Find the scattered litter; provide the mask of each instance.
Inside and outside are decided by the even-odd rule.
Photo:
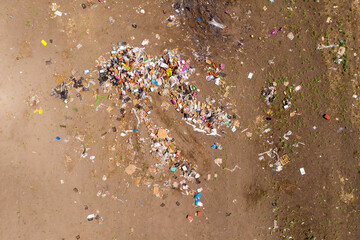
[[[300,171],[301,175],[305,175],[305,171],[304,168],[300,168]]]
[[[283,28],[281,26],[279,29],[275,28],[270,31],[270,34],[275,35],[273,34],[277,34],[280,30],[281,32]]]
[[[199,193],[198,191],[194,196],[194,200],[195,206],[199,206],[202,207],[203,205],[204,204],[200,201],[201,195],[200,191]]]
[[[270,85],[266,87],[262,90],[261,94],[265,99],[266,104],[269,105],[274,101],[276,94],[277,93],[276,90],[275,86],[272,84],[270,84]]]
[[[248,78],[251,79],[253,77],[253,73],[251,72],[248,74]]]
[[[41,40],[41,42],[45,47],[47,44],[48,43],[44,40]]]
[[[39,97],[35,94],[35,95],[32,96],[27,99],[26,102],[29,107],[36,106],[40,101]]]
[[[42,107],[37,108],[39,109],[34,110],[33,114],[34,113],[37,113],[41,115],[43,112],[43,111]]]
[[[279,158],[279,160],[282,165],[283,166],[284,166],[290,162],[289,158],[287,154],[284,155]]]

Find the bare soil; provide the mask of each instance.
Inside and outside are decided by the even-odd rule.
[[[17,1],[3,0],[0,9],[0,46],[1,60],[0,102],[2,106],[0,132],[0,174],[1,202],[0,239],[249,239],[360,239],[359,196],[360,147],[359,142],[359,31],[359,1],[249,1],[114,1],[55,1],[62,16],[54,17],[50,1]],[[156,184],[164,180],[161,175],[151,172],[154,161],[148,143],[138,140],[147,137],[145,127],[139,127],[139,138],[133,135],[127,140],[118,137],[120,129],[132,129],[136,127],[137,120],[130,113],[123,121],[118,121],[119,110],[99,87],[99,102],[93,95],[94,88],[68,104],[50,95],[53,88],[73,75],[82,76],[85,69],[94,70],[98,57],[107,54],[115,43],[124,42],[139,47],[144,39],[150,39],[145,51],[153,56],[161,55],[164,49],[179,49],[197,70],[191,79],[201,91],[200,97],[222,98],[232,105],[229,111],[237,116],[241,127],[235,132],[228,131],[220,137],[207,136],[193,131],[173,108],[165,109],[162,96],[153,95],[151,119],[158,125],[169,129],[183,155],[196,163],[201,174],[202,200],[204,208],[195,208],[192,197],[175,190],[162,188],[159,196],[154,195]],[[225,83],[222,87],[206,81],[205,59],[225,64]],[[261,161],[258,154],[276,148],[279,156],[287,155],[291,161],[280,172],[273,171],[274,158],[266,156]],[[270,106],[266,104],[260,93],[264,87],[276,82],[277,94]],[[346,48],[346,53],[339,64],[334,63],[339,47],[317,50],[318,44],[330,45],[335,43]],[[35,106],[29,106],[26,100],[36,94],[41,101]],[[292,104],[288,110],[283,110],[282,99],[290,96]],[[134,174],[129,175],[124,171],[130,163],[138,167]],[[220,141],[224,150],[213,150],[210,145]],[[224,26],[224,30],[208,23],[213,19]],[[93,213],[101,218],[88,222],[87,216]],[[224,159],[220,168],[214,162],[215,157]],[[85,147],[89,149],[87,158],[80,157]],[[175,24],[169,24],[169,15],[176,16]],[[282,28],[277,34],[270,34],[270,30]],[[296,85],[301,85],[301,91],[293,92]],[[292,41],[287,36],[291,31],[295,35]],[[197,209],[202,212],[201,217],[194,216]],[[287,140],[284,136],[290,129],[292,133]],[[195,219],[190,223],[186,215],[190,215]],[[331,119],[325,120],[322,114],[328,114]],[[40,106],[43,110],[42,114],[35,112]],[[304,168],[306,173],[301,175],[299,168]],[[225,97],[227,86],[230,95]],[[255,75],[248,79],[250,71]],[[119,131],[110,131],[115,126]],[[94,73],[92,80],[98,81]]]

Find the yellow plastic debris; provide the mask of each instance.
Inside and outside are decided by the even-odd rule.
[[[43,112],[43,110],[41,106],[40,108],[35,110],[33,113],[37,113],[42,114]]]
[[[44,40],[41,40],[41,42],[45,47],[47,44],[48,43]]]

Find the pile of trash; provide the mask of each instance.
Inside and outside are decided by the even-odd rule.
[[[144,123],[150,138],[151,149],[150,153],[157,159],[155,167],[159,171],[164,171],[168,168],[173,177],[174,181],[170,178],[163,183],[164,187],[181,189],[184,195],[195,195],[196,191],[189,188],[187,182],[200,183],[200,175],[197,171],[196,164],[180,156],[181,151],[176,148],[175,139],[169,136],[169,130],[155,126],[149,117],[152,109],[150,105],[152,102],[151,93],[155,93],[168,98],[169,105],[173,105],[177,112],[181,113],[184,121],[196,131],[215,136],[220,128],[231,126],[233,133],[239,125],[235,115],[229,115],[224,111],[229,107],[219,105],[215,100],[208,97],[202,102],[198,100],[200,89],[189,83],[189,78],[195,69],[190,65],[190,61],[181,58],[179,50],[164,50],[162,57],[152,57],[144,52],[144,48],[132,47],[124,43],[120,43],[113,47],[109,58],[99,57],[97,63],[99,76],[98,80],[104,92],[109,94],[108,99],[116,101],[115,105],[119,107],[120,119],[125,117],[129,108],[127,107],[130,103],[131,112],[136,116],[137,124]],[[70,96],[69,87],[74,88],[77,92],[76,96],[81,97],[81,92],[89,91],[91,85],[96,84],[92,81],[82,78],[71,77],[69,82],[61,84],[53,90],[53,94],[62,99],[66,104],[74,100]],[[97,90],[93,93],[97,96]]]
[[[211,67],[208,67],[206,79],[207,81],[211,81],[214,80],[215,84],[218,85],[224,85],[225,81],[224,83],[224,80],[221,78],[226,76],[227,75],[220,70],[222,70],[226,67],[225,66],[224,64],[220,64],[219,66],[212,62],[207,59],[206,62]]]
[[[113,47],[109,61],[102,57],[98,58],[99,77],[98,79],[104,91],[109,92],[113,90],[119,94],[118,100],[122,103],[120,108],[120,112],[123,116],[126,112],[126,103],[132,101],[137,110],[144,109],[147,113],[151,110],[146,103],[153,101],[148,93],[155,92],[162,96],[167,96],[177,112],[181,113],[185,121],[194,128],[195,131],[206,133],[210,135],[217,135],[217,129],[221,127],[231,127],[236,119],[236,115],[229,115],[224,111],[230,106],[216,106],[216,100],[207,97],[204,102],[197,101],[197,96],[200,91],[196,86],[190,84],[189,78],[195,69],[189,65],[189,60],[186,61],[180,57],[180,53],[176,50],[165,50],[163,56],[159,58],[155,57],[152,58],[145,53],[144,48],[126,46],[123,42],[118,48]],[[91,81],[85,81],[83,78],[77,79],[72,76],[69,83],[63,83],[54,89],[53,93],[65,101],[66,103],[73,100],[68,95],[68,90],[70,86],[77,89],[79,97],[80,92],[89,90]],[[111,97],[115,98],[114,93]]]
[[[266,104],[269,105],[274,101],[276,94],[276,87],[272,84],[270,84],[270,85],[264,88],[261,92],[261,94],[265,99]]]

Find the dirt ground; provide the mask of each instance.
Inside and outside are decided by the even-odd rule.
[[[0,239],[118,239],[339,239],[360,240],[359,188],[360,158],[359,27],[359,1],[276,0],[272,3],[264,0],[222,1],[96,1],[35,1],[3,0],[0,6],[0,44],[1,62],[0,101],[2,109],[0,117],[0,172],[1,202]],[[132,134],[125,138],[119,137],[120,131],[137,127],[136,118],[129,113],[124,120],[118,121],[119,110],[101,89],[97,80],[95,61],[101,56],[107,57],[113,46],[121,41],[138,48],[144,39],[150,39],[145,49],[149,55],[158,56],[166,49],[179,49],[196,69],[190,80],[201,90],[199,99],[208,96],[225,101],[230,111],[241,124],[236,132],[226,131],[220,137],[208,136],[195,131],[183,121],[176,109],[164,107],[164,97],[153,94],[151,119],[156,124],[168,129],[185,157],[198,165],[201,183],[203,208],[194,206],[194,198],[177,190],[161,187],[166,173],[151,172],[156,161],[150,151],[145,127],[140,125],[138,135]],[[66,103],[52,95],[52,89],[72,76],[84,76],[97,83],[94,88],[78,97],[72,92],[73,101]],[[205,59],[225,64],[224,85],[218,86],[205,80],[207,66]],[[260,92],[271,83],[276,87],[277,93],[273,102],[267,105]],[[291,162],[283,164],[281,171],[276,171],[276,158],[287,156]],[[29,106],[28,98],[36,94],[40,101],[36,106]],[[130,163],[137,167],[135,173],[127,174],[125,170]],[[291,99],[291,106],[284,110],[282,101],[285,97]],[[210,148],[216,142],[224,146],[222,151]],[[212,20],[224,25],[223,29],[208,23]],[[329,45],[337,43],[334,47],[318,49],[319,44]],[[91,213],[99,216],[93,221],[86,220]],[[223,158],[219,167],[213,162],[217,158]],[[175,15],[175,22],[168,21],[170,15]],[[52,6],[63,14],[55,15]],[[88,76],[82,72],[86,69],[92,70]],[[86,147],[88,156],[80,157]],[[187,218],[187,214],[195,218],[191,223]],[[276,148],[276,153],[262,154]],[[94,90],[98,90],[98,98],[94,97]],[[324,119],[323,114],[328,114],[331,119]],[[196,211],[201,211],[201,216],[195,216]],[[300,168],[304,168],[305,174],[301,175]],[[343,46],[346,53],[339,53]],[[294,91],[299,84],[302,89]]]

